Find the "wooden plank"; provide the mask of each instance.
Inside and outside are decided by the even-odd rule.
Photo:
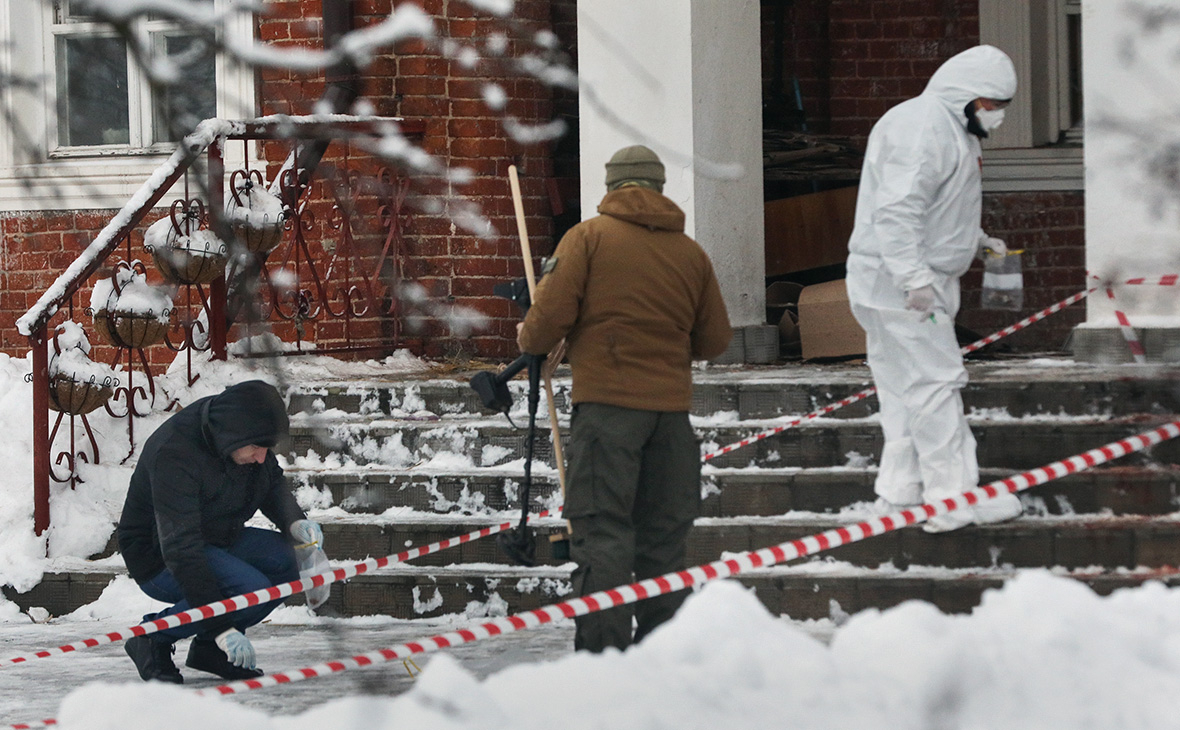
[[[847,243],[853,227],[857,189],[856,185],[843,188],[767,202],[765,206],[765,242],[766,276],[775,276],[818,267],[843,263],[847,256]]]

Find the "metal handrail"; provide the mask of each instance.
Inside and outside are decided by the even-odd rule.
[[[273,140],[349,140],[382,134],[395,125],[404,136],[419,136],[425,125],[394,118],[327,115],[300,117],[278,115],[250,120],[236,121],[207,119],[180,143],[168,160],[164,162],[26,313],[16,321],[18,330],[29,338],[32,352],[32,371],[28,377],[33,385],[33,455],[34,529],[39,536],[49,527],[49,484],[52,476],[50,451],[57,427],[50,431],[49,323],[63,306],[73,306],[72,298],[90,277],[96,274],[123,241],[130,241],[130,235],[202,154],[208,152],[208,207],[211,229],[219,229],[224,192],[223,144],[228,141]],[[208,344],[215,359],[226,358],[226,280],[223,274],[209,284],[208,298],[201,292],[208,316]],[[134,390],[129,381],[125,389],[130,419],[134,414]],[[80,417],[97,460],[97,449],[84,413]],[[75,480],[73,449],[71,445],[69,482]],[[307,170],[294,177],[304,180]],[[382,257],[389,252],[388,240]],[[141,349],[138,355],[147,365]]]
[[[19,333],[29,337],[42,330],[64,301],[68,300],[88,278],[97,271],[126,235],[136,227],[207,148],[219,140],[255,140],[335,138],[362,137],[380,131],[381,126],[397,122],[406,134],[421,133],[421,124],[407,124],[405,120],[392,118],[358,117],[339,115],[317,115],[302,117],[276,115],[251,120],[235,121],[209,119],[200,123],[192,134],[186,136],[168,160],[164,162],[99,233],[87,248],[16,322]]]

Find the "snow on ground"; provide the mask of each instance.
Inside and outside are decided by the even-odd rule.
[[[1157,728],[1174,726],[1180,688],[1180,593],[1154,582],[1100,599],[1082,584],[1041,571],[1026,571],[1002,589],[991,591],[971,616],[946,616],[925,603],[910,602],[884,612],[865,611],[818,637],[813,628],[770,616],[752,593],[729,580],[710,584],[692,596],[675,619],[626,653],[572,654],[569,622],[478,642],[415,660],[425,672],[410,682],[400,662],[228,697],[193,695],[216,684],[187,669],[186,687],[141,684],[115,646],[0,669],[0,703],[6,724],[56,717],[65,730],[223,729],[404,728],[460,730],[574,728],[625,730],[659,728],[820,728],[853,727],[910,730],[933,728]],[[376,619],[320,619],[290,607],[260,631],[259,658],[269,670],[291,669],[454,629],[462,619],[404,622]],[[11,637],[51,645],[108,624],[73,615],[46,625],[0,625],[0,642],[12,652]],[[37,696],[20,699],[22,672],[40,671]],[[98,615],[131,607],[117,597],[103,597]],[[12,714],[16,703],[32,714]]]
[[[947,616],[917,601],[883,612],[865,611],[844,621],[802,624],[769,615],[753,595],[732,581],[713,584],[694,594],[678,617],[637,648],[598,656],[572,654],[570,622],[467,645],[417,660],[426,671],[414,682],[399,663],[224,698],[193,695],[218,683],[188,670],[186,687],[141,684],[118,644],[0,669],[0,721],[16,723],[56,717],[64,728],[292,728],[548,728],[555,725],[591,728],[914,728],[1150,728],[1172,726],[1180,692],[1180,592],[1152,583],[1100,599],[1081,583],[1043,571],[1027,571],[993,592],[971,616]],[[71,567],[106,544],[134,461],[118,464],[126,448],[125,424],[99,413],[91,418],[105,460],[88,466],[77,489],[54,485],[50,557],[43,557],[46,542],[31,535],[31,391],[24,379],[29,361],[0,356],[0,420],[9,430],[0,452],[8,468],[0,487],[0,581],[27,590],[46,570]],[[264,668],[276,672],[371,651],[478,622],[481,610],[431,620],[323,619],[292,606],[253,632]],[[188,388],[182,359],[155,382],[163,403],[176,397],[183,404],[250,377],[307,384],[340,376],[377,381],[426,371],[425,364],[403,356],[349,365],[311,356],[275,369],[262,359],[196,364],[202,378]],[[100,600],[66,617],[28,616],[0,598],[0,642],[5,658],[120,629],[157,606],[124,577],[113,582]],[[440,451],[429,466],[443,471],[471,467]],[[168,415],[157,413],[136,423],[140,440]],[[847,365],[847,380],[863,378],[864,365]],[[1055,360],[1034,369],[1044,372],[1074,367]],[[709,371],[706,379],[740,378],[737,372]],[[701,423],[728,423],[731,414],[717,414]],[[347,520],[339,508],[325,503],[317,507]],[[340,462],[340,454],[326,454],[322,466]],[[406,402],[402,409],[412,416],[418,404]],[[795,377],[767,371],[768,380]]]

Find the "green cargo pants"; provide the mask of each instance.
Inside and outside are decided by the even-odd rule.
[[[594,403],[576,404],[571,426],[565,515],[572,527],[571,558],[578,564],[573,576],[573,591],[579,596],[684,569],[687,535],[700,510],[700,449],[686,412],[652,412]],[[632,618],[636,618],[635,642],[673,615],[688,594],[683,591],[576,618],[575,649],[599,652],[612,646],[623,650],[632,643]]]

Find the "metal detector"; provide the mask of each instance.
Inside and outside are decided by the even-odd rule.
[[[523,354],[500,372],[483,371],[474,375],[469,382],[480,398],[485,408],[502,413],[512,422],[509,414],[513,401],[507,382],[523,370],[528,370],[528,421],[523,485],[520,495],[522,513],[519,525],[497,536],[497,543],[501,550],[517,564],[533,567],[536,563],[536,540],[527,523],[531,495],[532,469],[536,431],[536,417],[539,406],[542,366],[546,359],[544,355]],[[526,313],[531,303],[529,289],[525,280],[519,279],[511,282],[496,285],[493,290],[496,295],[512,300]]]

